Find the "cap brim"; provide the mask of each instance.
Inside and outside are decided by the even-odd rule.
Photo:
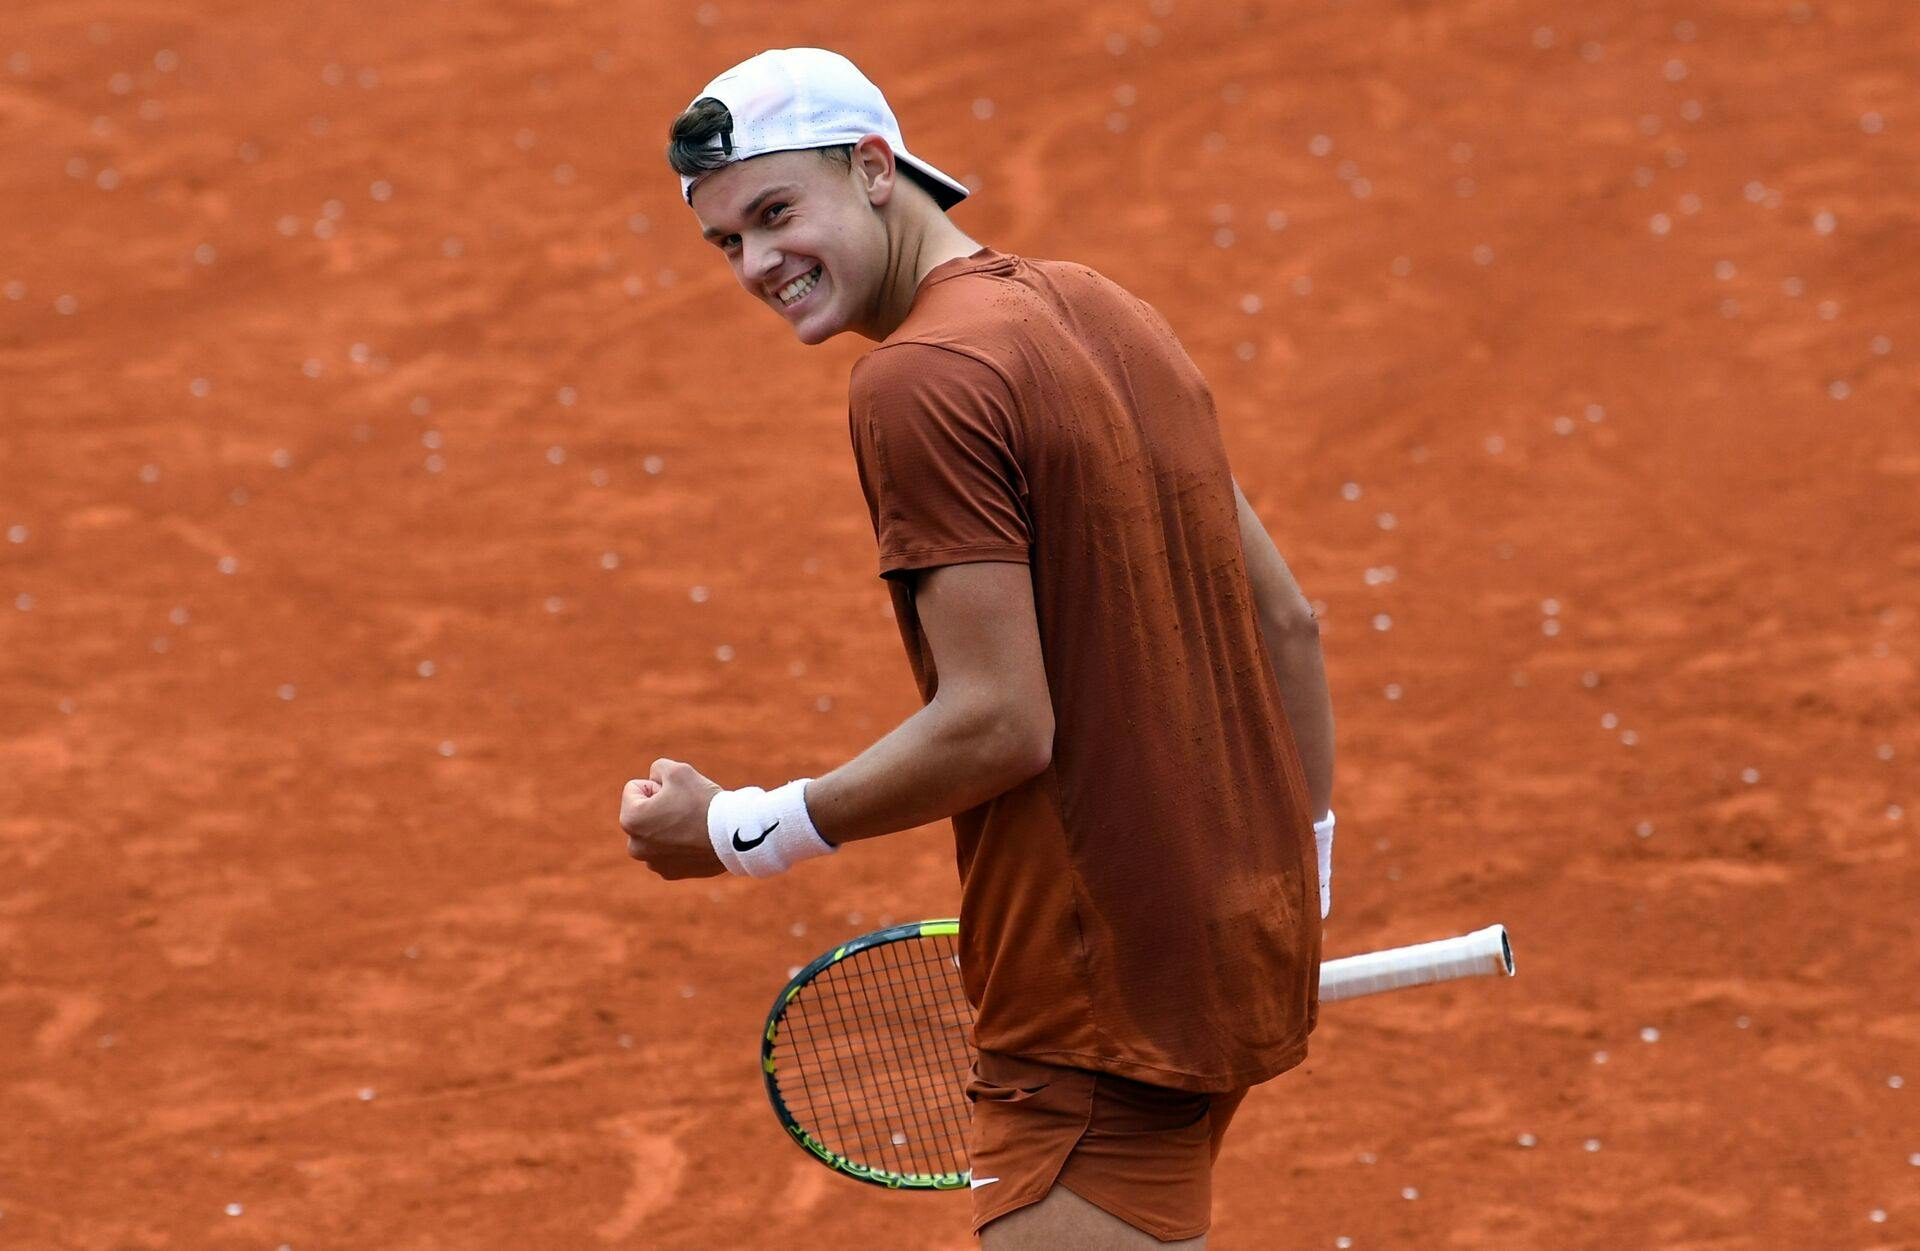
[[[949,209],[968,197],[970,193],[966,186],[925,161],[902,150],[895,150],[896,161],[906,163],[925,178],[929,184],[927,188],[941,209]]]

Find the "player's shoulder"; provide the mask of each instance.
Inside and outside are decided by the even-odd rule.
[[[1109,292],[1131,299],[1132,295],[1120,282],[1092,266],[1080,261],[1062,259],[1024,258],[1020,260],[1036,273],[1062,285]]]
[[[965,291],[965,283],[994,284],[1001,288],[1024,289],[1039,294],[1050,288],[1096,288],[1124,293],[1121,285],[1092,266],[1079,261],[1036,257],[1004,253],[995,258],[1002,263],[984,266],[956,278],[951,285],[958,291]]]
[[[1079,311],[1122,303],[1138,303],[1128,291],[1090,266],[1078,262],[996,253],[989,260],[950,276],[938,277],[918,294],[912,309],[885,345],[919,344],[943,347],[989,361],[1035,337],[1061,334]]]
[[[1088,313],[1129,320],[1141,314],[1155,315],[1150,305],[1117,280],[1090,265],[1074,260],[1015,257],[1016,264],[1005,271],[983,272],[978,280],[1000,284],[975,305],[994,329],[1002,330],[1016,338],[1051,330],[1062,333]]]
[[[919,293],[913,308],[894,333],[855,364],[850,379],[850,397],[855,405],[906,395],[929,396],[959,389],[1011,392],[1035,341],[1070,340],[1085,331],[1088,312],[1112,308],[1123,319],[1145,305],[1122,287],[1085,263],[1000,254],[975,267],[941,279]]]
[[[933,393],[958,387],[974,388],[1000,383],[1000,375],[987,354],[975,346],[948,340],[905,338],[891,338],[854,363],[849,382],[850,399],[856,407],[884,399]]]

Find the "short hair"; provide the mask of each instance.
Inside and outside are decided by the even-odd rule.
[[[716,97],[699,98],[671,123],[666,154],[667,161],[679,175],[691,178],[731,163],[733,120],[728,107]],[[851,170],[853,145],[843,144],[810,150]],[[896,168],[939,203],[940,194],[928,179],[904,162]],[[711,146],[717,136],[720,140],[720,147]]]

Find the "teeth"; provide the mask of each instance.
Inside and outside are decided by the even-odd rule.
[[[783,287],[777,293],[778,298],[786,305],[791,305],[816,286],[821,274],[821,268],[817,266],[813,270]]]

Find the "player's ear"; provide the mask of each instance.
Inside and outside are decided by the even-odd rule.
[[[897,175],[897,168],[894,156],[886,140],[878,135],[869,135],[862,138],[852,149],[851,158],[852,169],[870,203],[877,207],[886,203],[891,199]]]

